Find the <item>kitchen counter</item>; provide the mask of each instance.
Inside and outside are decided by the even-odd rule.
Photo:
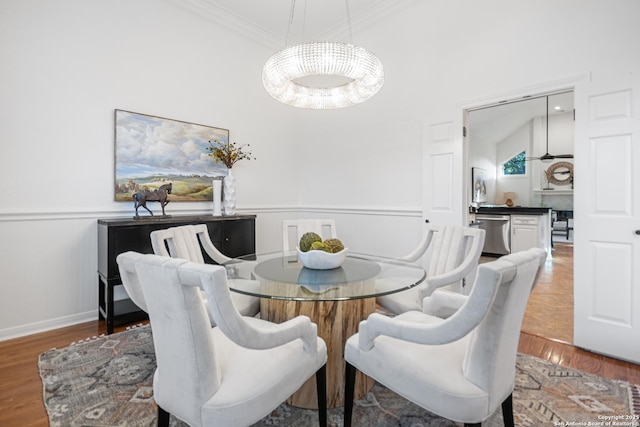
[[[551,251],[551,207],[530,207],[520,206],[508,207],[504,205],[492,205],[479,207],[476,212],[469,215],[470,223],[486,231],[483,255],[501,255],[526,250],[532,247],[539,247],[543,249],[550,255]]]
[[[500,206],[494,206],[490,207],[478,207],[476,214],[485,214],[508,215],[540,215],[549,214],[551,207],[530,207],[516,206],[512,207]]]

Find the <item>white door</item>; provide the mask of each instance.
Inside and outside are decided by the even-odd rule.
[[[635,362],[640,362],[640,166],[640,84],[638,76],[629,75],[619,78],[611,78],[604,82],[593,81],[579,84],[575,90],[576,120],[574,218],[575,231],[574,262],[574,344],[592,351]]]
[[[425,136],[423,146],[423,219],[434,224],[456,224],[461,225],[464,217],[462,207],[462,197],[464,190],[462,183],[462,144],[454,142],[454,133],[453,122],[435,124],[429,124],[424,127]]]

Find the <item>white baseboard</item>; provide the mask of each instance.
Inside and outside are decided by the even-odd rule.
[[[15,327],[0,330],[0,341],[8,340],[51,330],[97,320],[98,318],[98,313],[96,309],[91,311],[77,314],[39,322],[32,323]]]

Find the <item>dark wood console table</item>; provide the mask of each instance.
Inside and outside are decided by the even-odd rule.
[[[212,242],[224,254],[230,257],[237,257],[255,253],[255,215],[220,216],[199,215],[194,216],[146,217],[138,219],[128,218],[120,218],[98,219],[98,274],[99,296],[99,319],[106,319],[108,334],[112,334],[115,326],[146,318],[146,313],[142,312],[130,299],[114,301],[114,287],[122,284],[116,261],[116,256],[130,250],[142,253],[153,253],[150,237],[152,231],[176,226],[203,223],[207,225]],[[205,262],[214,263],[204,252]]]

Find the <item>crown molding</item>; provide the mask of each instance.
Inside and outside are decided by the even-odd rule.
[[[210,1],[204,0],[164,0],[175,6],[192,13],[215,24],[239,35],[249,38],[250,40],[270,49],[276,49],[284,47],[284,38],[233,12]]]
[[[376,1],[371,1],[369,5],[364,9],[360,10],[357,14],[351,16],[351,28],[353,33],[358,33],[364,31],[378,23],[403,10],[418,2],[418,0],[378,0]],[[357,41],[351,41],[349,31],[347,17],[343,18],[325,31],[320,33],[315,36],[317,40],[339,40],[350,41],[357,45]]]
[[[242,16],[209,0],[164,0],[173,5],[198,16],[237,34],[248,38],[254,42],[272,50],[284,48],[286,42],[284,34],[277,34]],[[420,0],[377,0],[370,3],[366,8],[351,16],[351,29],[353,33],[362,32],[394,14],[418,2]],[[308,36],[308,41],[331,40],[339,40],[352,42],[347,19],[345,11],[345,17],[337,22],[325,31]]]

